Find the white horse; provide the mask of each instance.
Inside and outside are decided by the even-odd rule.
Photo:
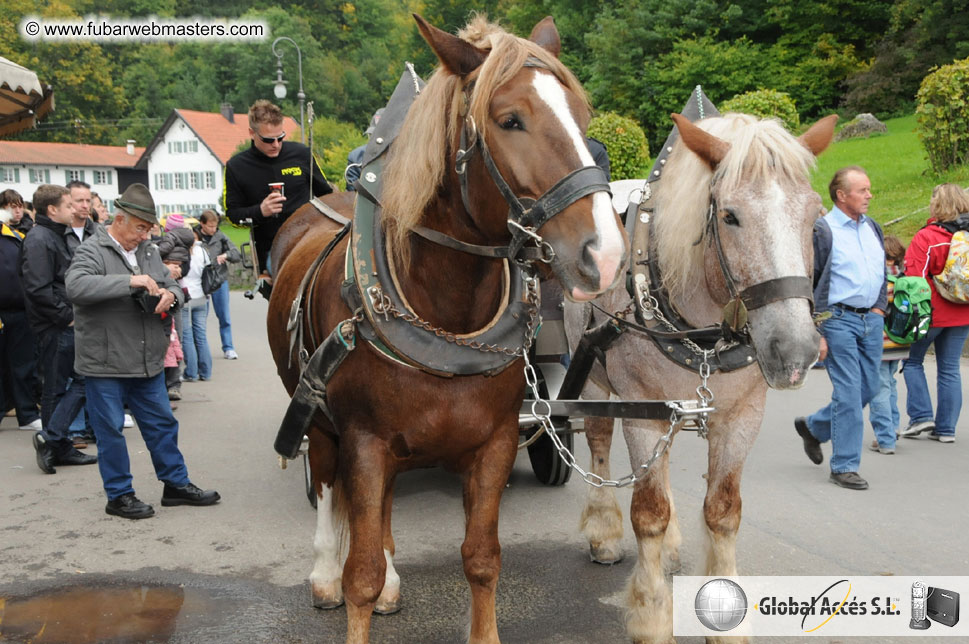
[[[738,290],[776,278],[795,276],[811,278],[813,261],[812,227],[821,210],[821,199],[807,181],[816,157],[829,144],[837,116],[823,118],[798,139],[789,134],[777,121],[732,114],[693,123],[676,115],[680,135],[667,160],[661,180],[653,186],[651,252],[656,256],[671,305],[694,329],[720,323],[724,306],[730,298],[714,244],[709,243],[708,213],[712,204],[726,263]],[[704,575],[736,576],[735,542],[741,516],[740,482],[745,459],[758,433],[764,413],[767,388],[798,388],[818,356],[819,340],[808,299],[788,297],[749,311],[748,331],[760,366],[713,374],[709,382],[717,409],[709,421],[707,492],[703,508],[709,544]],[[663,567],[678,568],[681,537],[671,494],[667,451],[634,487],[630,514],[638,544],[638,558],[627,587],[626,629],[636,643],[670,642],[672,638],[672,596]],[[582,397],[601,399],[612,393],[622,399],[693,399],[699,375],[670,362],[650,339],[637,331],[624,333],[607,352],[606,367],[596,363]],[[611,487],[591,488],[580,522],[594,561],[611,564],[621,559],[622,515]],[[624,419],[622,424],[632,468],[637,469],[649,458],[669,423]],[[606,479],[610,477],[609,453],[615,419],[587,418],[585,426],[591,453],[591,471]],[[566,331],[573,352],[584,329],[605,319],[591,305],[565,302]],[[614,289],[593,302],[607,312],[624,311],[632,302],[625,289]],[[629,192],[630,181],[614,187],[615,193]]]

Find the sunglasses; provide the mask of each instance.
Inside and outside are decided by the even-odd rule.
[[[283,133],[276,137],[266,137],[259,135],[257,135],[262,142],[266,144],[270,144],[282,142],[286,135],[284,131]]]

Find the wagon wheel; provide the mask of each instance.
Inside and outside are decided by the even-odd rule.
[[[571,474],[571,468],[561,459],[555,446],[548,435],[544,434],[527,448],[530,462],[537,479],[544,484],[554,486],[564,485],[569,479]],[[548,389],[544,377],[540,369],[536,369],[538,376],[538,387],[540,396],[546,400],[549,396]],[[573,451],[574,435],[569,431],[568,433],[559,433],[559,436],[566,448]],[[527,438],[533,436],[540,427],[528,431]],[[526,399],[532,398],[531,392],[526,390]],[[557,425],[555,429],[562,429]]]
[[[305,489],[307,497],[312,507],[316,509],[318,500],[314,489],[311,470],[310,462],[308,457],[308,453],[304,452],[303,456]]]

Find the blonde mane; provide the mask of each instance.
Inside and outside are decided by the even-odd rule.
[[[716,170],[716,174],[678,139],[663,170],[663,177],[654,193],[655,213],[654,248],[660,249],[659,260],[664,285],[673,297],[687,296],[695,288],[705,287],[702,257],[706,243],[696,244],[703,234],[711,195],[710,190],[715,186],[719,194],[729,193],[744,185],[765,185],[771,178],[790,186],[807,181],[808,174],[815,165],[815,156],[783,127],[779,121],[772,119],[760,120],[745,114],[726,114],[721,117],[701,120],[696,125],[730,144],[730,149]]]
[[[425,210],[438,193],[453,155],[450,142],[457,140],[463,120],[466,83],[474,82],[468,109],[478,129],[479,136],[485,136],[489,125],[488,108],[495,91],[517,74],[529,58],[537,59],[571,91],[581,97],[587,110],[588,105],[585,92],[573,74],[549,52],[528,40],[511,35],[482,16],[476,16],[458,35],[467,42],[490,52],[482,65],[464,80],[439,66],[409,110],[398,136],[390,152],[381,197],[385,225],[390,245],[406,260],[407,251],[406,236],[421,220]]]

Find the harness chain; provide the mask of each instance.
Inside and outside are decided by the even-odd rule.
[[[585,470],[576,461],[575,455],[566,447],[559,437],[551,420],[551,407],[540,395],[537,375],[529,360],[526,351],[524,372],[527,386],[531,388],[534,399],[532,403],[531,414],[541,422],[541,431],[548,435],[565,464],[577,472],[586,483],[594,487],[627,487],[646,477],[652,466],[669,448],[674,431],[692,421],[700,437],[705,438],[708,431],[705,414],[695,414],[688,408],[672,401],[667,403],[671,407],[670,424],[665,434],[658,439],[649,458],[635,470],[616,480],[605,479],[597,474]],[[715,398],[707,383],[710,373],[709,357],[713,351],[702,351],[704,361],[700,369],[702,381],[696,390],[700,408],[707,407]],[[526,445],[535,440],[542,432],[536,432]],[[538,410],[544,403],[544,410]]]
[[[525,278],[526,300],[529,306],[522,347],[514,348],[503,347],[459,337],[454,333],[432,324],[415,313],[401,312],[377,284],[366,289],[371,300],[374,312],[386,317],[390,316],[408,323],[415,327],[431,333],[449,343],[488,353],[500,353],[510,356],[522,356],[528,353],[538,326],[540,299],[537,277],[528,276]]]

